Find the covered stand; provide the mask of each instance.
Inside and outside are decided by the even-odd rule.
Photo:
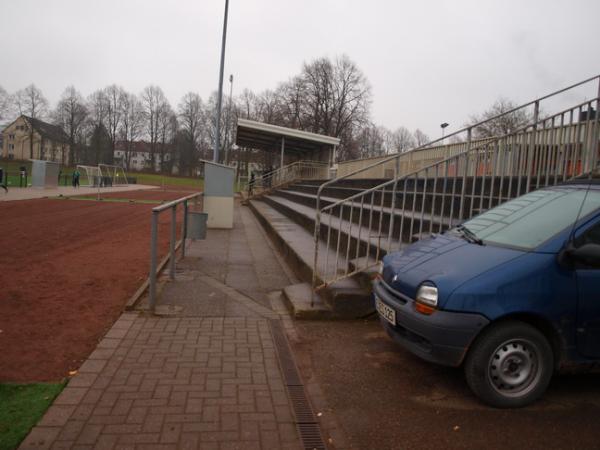
[[[333,166],[336,158],[335,151],[340,142],[338,138],[313,133],[244,119],[238,119],[237,123],[236,144],[241,147],[245,147],[279,154],[280,162],[280,167],[293,162],[302,160],[328,163],[329,167]]]

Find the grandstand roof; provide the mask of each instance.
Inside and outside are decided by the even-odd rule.
[[[270,152],[280,152],[282,140],[285,140],[285,152],[298,153],[302,153],[327,150],[339,145],[340,139],[332,137],[285,127],[244,119],[238,119],[237,125],[236,142],[238,146],[262,150]]]

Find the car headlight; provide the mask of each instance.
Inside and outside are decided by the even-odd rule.
[[[415,308],[420,312],[428,315],[433,313],[437,307],[438,301],[438,291],[437,287],[429,283],[420,286],[417,292],[416,299],[416,303]]]

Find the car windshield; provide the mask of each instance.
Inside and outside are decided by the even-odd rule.
[[[490,210],[464,223],[464,226],[485,243],[504,245],[530,250],[535,248],[574,223],[579,213],[581,218],[600,208],[600,190],[581,188],[554,188],[535,191],[512,200]]]

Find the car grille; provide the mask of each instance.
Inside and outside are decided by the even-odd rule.
[[[402,294],[394,289],[384,280],[381,281],[381,285],[386,291],[386,292],[402,305],[406,304],[409,299],[410,298]]]

